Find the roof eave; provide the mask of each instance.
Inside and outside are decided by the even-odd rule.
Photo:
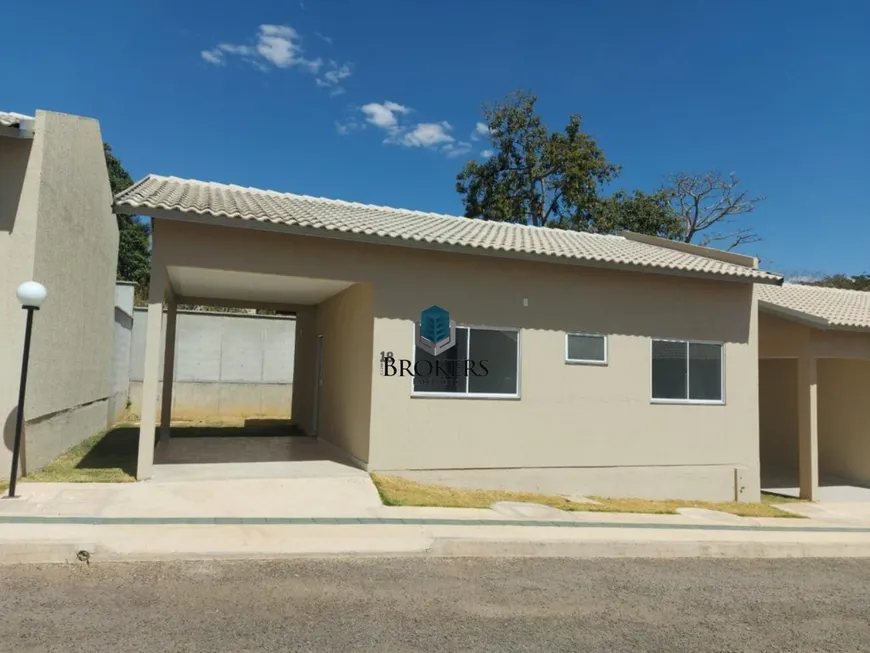
[[[848,325],[833,323],[828,319],[801,311],[780,306],[765,300],[759,300],[759,308],[768,313],[821,330],[832,331],[846,331],[853,332],[870,333],[870,326]]]
[[[139,215],[159,219],[246,228],[305,236],[401,247],[496,257],[537,262],[543,262],[675,276],[751,284],[782,285],[783,278],[769,273],[764,277],[756,277],[720,274],[597,260],[564,257],[413,240],[406,240],[346,231],[329,230],[265,221],[175,209],[150,208],[126,202],[122,199],[133,192],[135,188],[145,182],[146,178],[117,195],[112,209],[116,213]]]

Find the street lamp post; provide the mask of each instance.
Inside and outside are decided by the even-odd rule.
[[[47,292],[44,286],[38,282],[28,281],[20,285],[17,291],[17,295],[23,309],[27,311],[26,326],[17,410],[16,427],[12,458],[8,498],[14,498],[15,492],[22,435],[24,416],[24,409],[27,374],[30,349],[32,327],[34,312],[39,309],[46,297]]]

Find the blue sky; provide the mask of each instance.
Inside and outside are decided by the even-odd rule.
[[[41,1],[32,20],[0,20],[0,109],[29,113],[40,108],[98,117],[104,136],[136,179],[150,172],[460,215],[462,204],[454,189],[455,175],[469,157],[480,156],[486,142],[472,139],[482,103],[521,87],[538,93],[540,110],[550,128],[563,128],[569,113],[579,113],[610,159],[624,167],[617,186],[653,190],[669,171],[735,171],[747,189],[768,198],[750,218],[764,240],[745,250],[762,257],[766,267],[788,272],[870,272],[870,210],[867,197],[870,169],[870,4],[860,0],[728,2],[671,0],[401,1],[336,2],[325,0],[166,2]]]

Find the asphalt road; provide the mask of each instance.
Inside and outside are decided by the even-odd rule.
[[[185,651],[391,651],[490,651],[689,652],[870,651],[870,560],[701,561],[504,559],[398,559],[333,559],[262,562],[224,562],[0,567],[0,650],[22,652],[104,652],[119,653]]]

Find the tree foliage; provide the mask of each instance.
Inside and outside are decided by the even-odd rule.
[[[582,130],[582,116],[571,115],[563,132],[549,132],[535,108],[537,96],[519,90],[501,102],[484,106],[483,112],[493,153],[486,161],[469,161],[457,176],[456,189],[463,198],[466,217],[600,233],[613,233],[626,230],[687,242],[700,240],[705,246],[729,241],[729,249],[759,239],[750,229],[722,230],[734,217],[751,212],[762,198],[749,196],[737,187],[739,182],[734,175],[725,177],[717,173],[671,175],[663,186],[653,193],[621,190],[605,197],[602,189],[617,178],[622,169],[609,161],[593,137]]]
[[[150,225],[126,214],[116,214],[119,233],[119,248],[117,274],[118,280],[131,281],[137,283],[137,295],[141,297],[147,292],[150,275]],[[117,158],[113,155],[111,146],[104,142],[104,151],[111,189],[113,196],[132,185],[133,179]]]
[[[849,276],[842,274],[838,274],[826,276],[821,279],[813,281],[805,282],[805,285],[832,288],[866,291],[870,292],[870,274],[865,273],[860,275],[853,276]]]

